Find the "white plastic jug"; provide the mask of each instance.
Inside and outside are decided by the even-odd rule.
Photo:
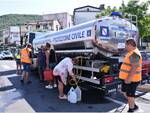
[[[77,95],[74,88],[72,86],[68,93],[68,98],[67,98],[70,103],[77,103]]]
[[[67,99],[70,103],[70,94],[72,90],[75,90],[73,89],[75,88],[71,87],[67,94]]]
[[[77,101],[81,101],[81,97],[82,93],[80,88],[79,87],[78,85],[75,89],[75,91],[77,95]]]

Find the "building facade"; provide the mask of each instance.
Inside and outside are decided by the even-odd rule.
[[[59,13],[51,14],[47,14],[43,15],[43,21],[48,20],[57,20],[61,26],[61,29],[67,28],[73,26],[73,23],[71,15],[67,14],[69,13],[63,12],[65,13]]]
[[[61,27],[58,21],[56,20],[40,20],[42,21],[31,22],[33,23],[28,23],[27,27],[28,31],[37,31],[46,32],[55,31],[59,31],[60,27]]]
[[[73,19],[74,25],[81,24],[82,23],[96,19],[96,15],[101,12],[101,8],[99,8],[87,5],[88,6],[85,6],[74,9],[73,15]]]
[[[3,30],[3,42],[6,44],[15,44],[19,45],[20,44],[20,40],[23,40],[20,38],[26,37],[26,34],[27,36],[29,32],[46,32],[57,31],[59,30],[61,26],[57,20],[42,20],[40,21],[32,22],[18,26],[9,26],[7,29]]]

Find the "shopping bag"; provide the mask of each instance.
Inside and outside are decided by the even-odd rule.
[[[45,70],[44,73],[44,80],[46,81],[53,80],[53,72],[50,68],[50,70]]]

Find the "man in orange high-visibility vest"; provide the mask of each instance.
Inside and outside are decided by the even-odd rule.
[[[27,83],[28,84],[32,82],[30,80],[29,82],[29,77],[30,67],[32,63],[31,57],[31,53],[32,45],[31,44],[27,44],[27,46],[26,47],[22,49],[20,53],[21,53],[21,60],[23,67],[23,80],[22,78],[21,83]]]
[[[126,41],[125,48],[127,51],[127,53],[122,64],[120,69],[119,78],[123,81],[122,84],[122,91],[125,97],[127,98],[128,102],[129,108],[128,112],[133,112],[137,110],[138,110],[138,106],[136,105],[134,100],[136,89],[138,85],[141,80],[142,76],[141,78],[142,62],[142,58],[140,53],[136,45],[136,41],[135,43],[134,39],[127,39]]]

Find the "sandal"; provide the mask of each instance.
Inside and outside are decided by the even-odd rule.
[[[61,99],[67,99],[67,96],[65,95],[63,96],[58,96],[60,100]]]

